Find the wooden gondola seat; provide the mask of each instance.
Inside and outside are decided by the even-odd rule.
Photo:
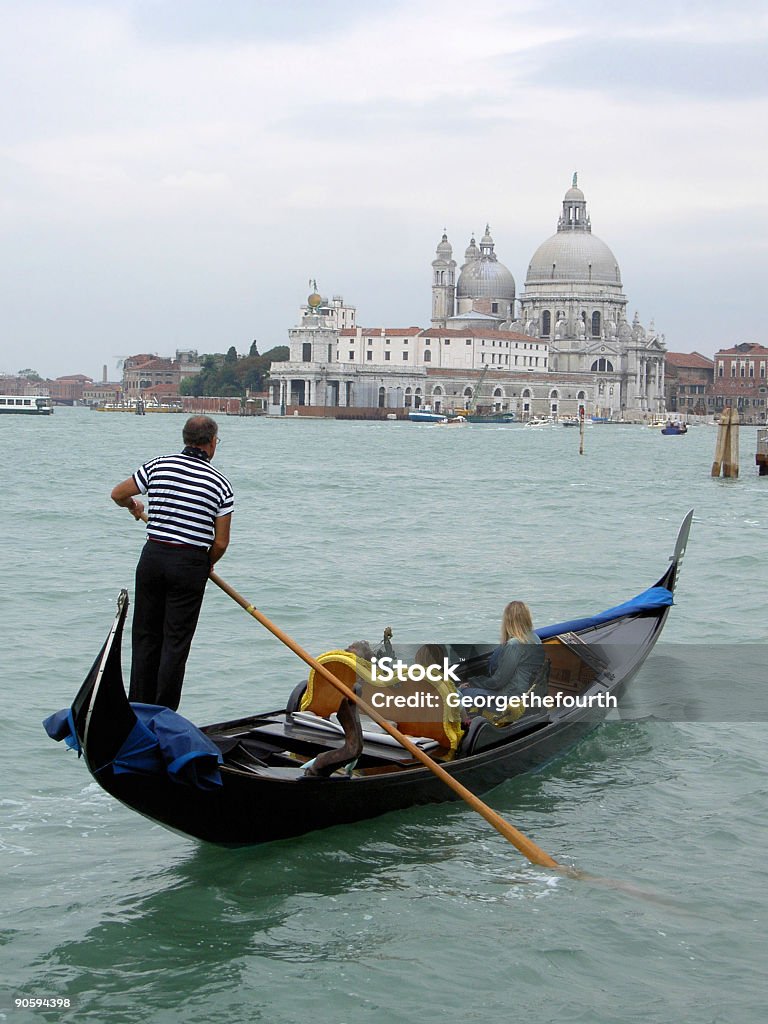
[[[432,739],[450,751],[456,751],[464,733],[459,709],[450,707],[447,701],[448,694],[456,690],[448,680],[436,683],[398,684],[397,694],[406,697],[417,689],[439,697],[439,706],[425,719],[421,716],[408,717],[409,709],[380,709],[383,717],[394,721],[398,729],[406,735]],[[321,655],[317,660],[351,690],[360,679],[363,683],[363,698],[370,704],[374,693],[382,691],[383,683],[372,684],[370,662],[348,651],[337,650]],[[341,694],[321,674],[312,669],[298,707],[300,711],[310,711],[325,718],[337,712],[341,701]],[[291,696],[288,710],[295,710],[300,689],[298,686]],[[391,685],[387,684],[386,689],[391,690]]]
[[[549,714],[545,711],[538,711],[528,713],[511,724],[504,726],[495,725],[483,716],[478,716],[472,719],[466,734],[460,744],[458,752],[461,757],[467,757],[508,742],[516,737],[535,730],[549,722]]]
[[[453,682],[444,679],[436,682],[428,681],[397,683],[396,694],[402,697],[417,695],[431,699],[419,710],[423,713],[414,714],[409,708],[394,709],[390,712],[381,711],[387,718],[395,716],[397,728],[405,735],[432,739],[451,752],[456,751],[464,735],[461,711],[459,705],[453,706],[448,700],[449,696],[457,692]],[[431,706],[435,697],[439,700],[436,707]],[[374,692],[371,686],[370,691],[366,688],[366,698],[370,700],[367,692]]]
[[[338,711],[344,695],[312,667],[298,710],[312,712],[323,718],[327,718]],[[355,689],[359,673],[361,677],[370,677],[370,666],[368,662],[353,653],[342,650],[333,650],[320,655],[316,660],[351,690]]]

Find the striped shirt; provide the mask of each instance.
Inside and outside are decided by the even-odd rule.
[[[213,543],[215,518],[231,514],[234,506],[233,492],[228,480],[195,450],[186,449],[184,453],[158,457],[142,465],[132,476],[141,493],[148,495],[148,520],[147,533],[150,540],[208,548]]]

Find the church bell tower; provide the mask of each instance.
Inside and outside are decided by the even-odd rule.
[[[453,316],[455,311],[455,275],[456,263],[452,256],[452,247],[447,238],[445,228],[442,237],[436,249],[436,257],[432,262],[433,273],[432,292],[432,313],[431,322],[433,327],[445,327],[447,318]]]

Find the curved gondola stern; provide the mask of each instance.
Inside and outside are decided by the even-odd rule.
[[[123,589],[118,596],[116,616],[105,642],[84,682],[74,700],[71,709],[76,735],[90,771],[94,774],[111,762],[136,724],[136,716],[129,704],[124,688],[121,661],[122,634],[129,604],[127,591]]]
[[[684,518],[679,529],[674,549],[670,559],[669,567],[656,585],[668,589],[673,594],[679,579],[682,563],[686,551],[690,530],[694,515],[694,509],[690,509]]]

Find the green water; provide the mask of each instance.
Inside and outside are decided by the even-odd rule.
[[[44,736],[40,719],[69,703],[111,625],[118,588],[131,585],[143,529],[108,501],[109,489],[150,455],[177,449],[180,417],[111,415],[60,409],[49,419],[0,418],[5,516],[0,662],[5,708],[2,724],[2,994],[0,1021],[152,1022],[263,1021],[272,1024],[514,1020],[600,1024],[755,1024],[764,1020],[766,766],[766,699],[753,669],[724,676],[723,721],[609,721],[556,764],[495,789],[487,801],[552,855],[617,885],[567,881],[531,865],[480,819],[459,805],[422,808],[253,850],[226,851],[199,846],[146,821],[105,796],[76,759]],[[768,481],[755,476],[755,430],[742,430],[742,479],[710,479],[716,431],[702,426],[677,439],[638,427],[595,426],[586,432],[586,455],[579,459],[577,431],[474,426],[459,431],[412,425],[224,419],[217,465],[233,480],[237,501],[231,546],[220,573],[314,654],[393,625],[400,641],[495,639],[500,608],[514,596],[527,600],[539,625],[607,608],[655,582],[665,566],[685,511],[697,508],[684,570],[663,639],[695,648],[765,643],[768,606]],[[180,711],[201,724],[279,705],[304,673],[302,665],[221,593],[210,588],[190,660]],[[632,686],[639,697],[676,685],[663,659],[650,661]],[[728,692],[752,694],[750,721],[728,721]],[[16,1009],[20,998],[69,999],[70,1008]]]

